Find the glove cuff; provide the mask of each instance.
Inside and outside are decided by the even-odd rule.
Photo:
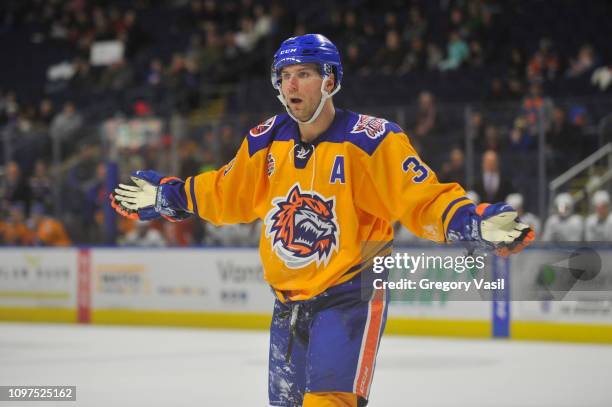
[[[458,242],[464,244],[470,253],[476,249],[493,249],[495,245],[482,239],[480,224],[482,218],[478,213],[475,205],[471,204],[462,207],[457,210],[449,222],[446,233],[447,242]]]
[[[168,220],[173,221],[180,221],[192,215],[187,210],[187,200],[183,181],[177,178],[164,178],[159,186],[158,185],[156,196],[155,211]]]
[[[157,189],[156,203],[155,206],[160,213],[162,208],[168,207],[174,209],[174,210],[187,211],[187,199],[183,181],[177,178],[166,178],[167,181],[161,183]]]

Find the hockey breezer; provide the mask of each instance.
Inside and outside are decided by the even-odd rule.
[[[476,207],[459,184],[440,183],[435,174],[419,157],[405,132],[394,122],[334,107],[332,96],[340,90],[343,72],[338,51],[331,41],[319,34],[308,34],[285,40],[273,57],[271,80],[286,111],[263,122],[248,133],[233,160],[222,168],[189,177],[184,181],[164,177],[152,171],[137,171],[132,179],[135,185],[120,184],[111,196],[115,209],[124,216],[145,220],[161,217],[174,221],[194,215],[217,225],[263,221],[260,249],[265,278],[276,294],[270,336],[269,373],[269,403],[274,406],[365,406],[369,396],[379,343],[386,324],[388,297],[386,289],[376,289],[362,281],[362,271],[371,269],[372,257],[390,254],[393,237],[393,223],[399,221],[419,237],[438,242],[459,241],[473,248],[495,250],[502,255],[519,252],[533,239],[533,231],[519,220],[513,208],[505,203]],[[381,242],[369,255],[362,255],[362,242]]]

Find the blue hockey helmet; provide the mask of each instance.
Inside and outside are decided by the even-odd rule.
[[[274,55],[271,71],[271,79],[273,87],[279,92],[279,99],[293,119],[301,123],[312,123],[318,116],[326,99],[334,95],[340,90],[343,73],[339,52],[334,44],[327,38],[320,34],[306,34],[304,35],[290,38],[284,41]],[[289,110],[288,106],[281,92],[281,78],[280,73],[283,67],[296,64],[304,64],[306,63],[312,63],[317,65],[323,78],[321,89],[322,93],[322,98],[319,107],[311,119],[305,122],[300,121],[293,116]],[[331,93],[325,92],[324,87],[325,83],[333,72],[335,79],[334,87]]]

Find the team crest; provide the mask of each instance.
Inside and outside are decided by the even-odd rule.
[[[255,127],[250,130],[250,135],[253,137],[258,137],[268,132],[273,126],[275,122],[277,116],[273,116],[264,122]]]
[[[335,198],[326,199],[315,193],[302,193],[298,182],[291,189],[286,197],[279,197],[272,200],[273,206],[265,218],[266,235],[271,241],[273,251],[280,257],[288,268],[296,269],[304,267],[315,261],[317,266],[322,263],[327,264],[333,253],[338,250],[339,230],[335,213]]]
[[[368,137],[372,139],[376,139],[380,137],[385,133],[386,129],[387,120],[367,115],[361,115],[360,113],[358,120],[351,131],[352,134],[365,133]]]

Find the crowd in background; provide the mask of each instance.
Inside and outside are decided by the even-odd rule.
[[[103,220],[107,196],[105,167],[98,129],[100,121],[112,117],[159,117],[167,120],[177,113],[188,119],[189,133],[178,142],[180,167],[177,175],[183,177],[230,162],[247,129],[280,110],[267,79],[272,52],[285,37],[319,31],[334,41],[340,49],[346,78],[337,104],[356,110],[364,106],[389,106],[391,113],[401,106],[407,114],[387,118],[398,121],[424,159],[437,171],[440,180],[467,183],[464,128],[467,119],[477,160],[482,162],[469,186],[483,201],[502,201],[510,194],[521,193],[526,208],[534,208],[533,173],[525,168],[516,169],[516,157],[533,162],[540,132],[545,134],[547,173],[552,179],[611,139],[610,105],[587,102],[611,94],[612,60],[605,38],[611,29],[600,20],[612,10],[608,2],[564,3],[553,10],[543,2],[483,0],[399,1],[384,2],[364,1],[314,3],[246,0],[137,1],[29,0],[4,2],[0,7],[0,43],[13,58],[0,81],[0,121],[2,170],[0,174],[0,240],[7,244],[39,244],[100,243],[104,241]],[[258,224],[219,229],[191,220],[178,225],[120,223],[120,244],[147,241],[152,245],[251,244],[257,241]],[[123,56],[109,65],[96,65],[90,60],[93,45],[102,41],[115,41],[123,44]],[[153,157],[168,146],[173,136],[167,128],[159,143],[130,153],[139,166],[153,164]],[[467,118],[454,102],[469,102],[474,107]],[[216,114],[214,126],[201,118]],[[62,182],[55,192],[52,183]]]

